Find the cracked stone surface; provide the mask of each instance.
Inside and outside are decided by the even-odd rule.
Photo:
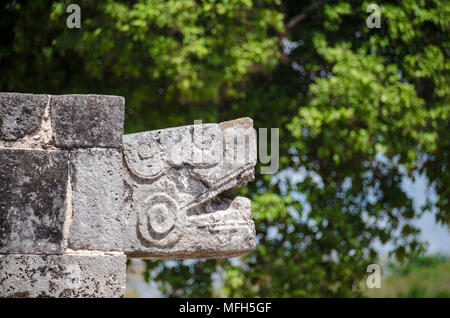
[[[126,259],[125,255],[19,255],[11,254],[9,255],[0,255],[0,297],[15,297],[19,298],[30,297],[57,297],[61,298],[74,297],[80,298],[103,297],[121,297],[125,294],[126,278]]]

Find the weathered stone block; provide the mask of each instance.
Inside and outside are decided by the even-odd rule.
[[[118,250],[123,250],[124,221],[121,207],[123,200],[123,180],[121,172],[122,166],[122,155],[120,151],[115,149],[107,149],[103,150],[83,151],[70,152],[70,163],[72,191],[72,198],[73,220],[70,228],[69,247],[73,249]]]
[[[48,99],[48,95],[21,94],[19,93],[0,93],[0,140],[13,141],[35,133],[40,127],[42,119]]]
[[[93,95],[62,95],[60,96],[51,96],[51,118],[55,143],[59,147],[111,147],[120,148],[122,145],[122,141],[125,101],[123,97],[117,96]]]
[[[0,149],[0,253],[41,253],[48,254],[63,253],[63,232],[66,208],[65,203],[68,174],[68,153],[60,151],[48,151],[12,150]]]
[[[69,254],[61,255],[25,255],[11,254],[9,255],[0,255],[0,297],[90,297],[121,297],[125,294],[126,282],[126,257],[122,255],[73,255]]]

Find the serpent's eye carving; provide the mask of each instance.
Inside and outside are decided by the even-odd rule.
[[[178,211],[178,206],[171,198],[164,194],[157,194],[152,196],[143,202],[138,217],[138,230],[141,236],[146,242],[156,246],[163,247],[177,242],[181,236],[179,228],[184,224],[184,219],[183,214]]]

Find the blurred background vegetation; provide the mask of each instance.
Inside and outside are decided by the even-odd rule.
[[[450,298],[450,260],[448,256],[440,255],[434,255],[432,256],[425,256],[412,258],[407,264],[400,266],[392,262],[387,263],[385,267],[386,271],[385,276],[382,281],[382,285],[380,289],[368,289],[365,284],[361,284],[365,296],[370,297],[441,297]]]
[[[143,275],[146,282],[156,282],[164,296],[276,296],[280,297],[363,296],[448,296],[449,261],[421,261],[426,248],[418,238],[419,231],[414,221],[424,214],[432,214],[438,223],[448,228],[450,223],[449,52],[450,1],[441,0],[413,1],[375,1],[381,7],[381,29],[366,26],[368,1],[200,0],[142,0],[72,1],[81,7],[81,29],[67,29],[65,9],[71,1],[31,1],[7,0],[2,2],[0,25],[0,90],[50,94],[88,93],[122,95],[127,99],[125,133],[190,124],[196,119],[215,122],[247,116],[254,119],[255,127],[280,128],[280,172],[274,175],[257,174],[256,181],[238,192],[251,198],[258,243],[256,251],[238,259],[183,261],[146,261]],[[389,276],[389,288],[378,293],[365,290],[361,283],[366,278],[366,265],[380,261],[375,244],[389,245],[391,257],[408,270],[399,273],[395,268]],[[405,178],[413,179],[420,175],[426,177],[428,187],[436,194],[417,210],[401,185]],[[429,278],[431,269],[443,278],[429,281],[444,288],[427,289],[414,283]]]

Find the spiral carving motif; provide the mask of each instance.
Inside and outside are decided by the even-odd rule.
[[[147,199],[143,204],[143,208],[138,216],[138,231],[142,238],[148,243],[161,247],[176,243],[180,239],[181,235],[180,227],[183,223],[184,219],[180,214],[176,202],[168,196],[164,194],[156,194]]]

